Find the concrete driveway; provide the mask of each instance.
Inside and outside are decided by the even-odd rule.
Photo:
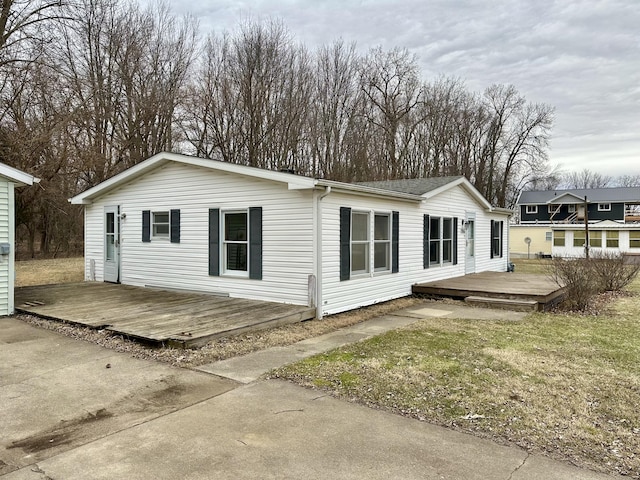
[[[213,375],[176,368],[137,359],[32,327],[15,319],[0,319],[0,476],[1,480],[122,479],[200,479],[223,478],[246,479],[318,478],[337,479],[556,479],[591,480],[610,478],[523,451],[406,418],[337,400],[324,394],[279,381],[257,381],[244,385]]]

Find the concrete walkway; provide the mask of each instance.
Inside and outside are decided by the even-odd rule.
[[[134,358],[30,326],[17,319],[0,319],[0,478],[4,480],[165,479],[208,479],[213,478],[260,479],[409,479],[522,480],[526,479],[593,480],[612,478],[537,455],[397,415],[338,400],[319,392],[277,380],[258,380],[244,385],[218,376],[185,370]],[[427,315],[453,315],[448,309],[424,306],[382,318],[307,342],[308,353],[390,328],[400,322],[409,323]],[[235,377],[250,381],[261,368],[255,367],[255,356],[226,369]],[[473,314],[468,310],[455,312],[456,317]],[[287,360],[284,355],[277,361],[274,355],[271,365]]]

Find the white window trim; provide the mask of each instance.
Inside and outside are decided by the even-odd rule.
[[[503,221],[495,220],[493,223],[494,228],[496,231],[491,231],[491,250],[494,258],[501,258],[503,251],[503,243],[502,234],[504,226]],[[497,242],[498,247],[497,252],[494,248],[494,242]]]
[[[551,214],[556,212],[556,209],[562,208],[558,205],[552,204],[548,204],[547,214],[548,213],[550,213]]]
[[[537,214],[538,212],[538,206],[536,205],[525,205],[525,213],[528,214]]]
[[[391,211],[363,210],[352,210],[351,212],[350,251],[350,278],[371,277],[392,272],[392,261],[393,251],[392,253],[393,216]],[[367,266],[366,270],[353,271],[353,245],[362,244],[367,245]],[[353,215],[367,215],[367,232],[368,236],[366,240],[353,240]],[[388,240],[375,240],[375,215],[386,216],[388,219]],[[376,243],[384,243],[388,244],[387,267],[375,269],[375,247]]]
[[[597,211],[611,211],[611,203],[598,203]]]
[[[453,264],[454,234],[453,230],[455,227],[453,217],[443,216],[431,216],[429,222],[429,267],[439,267]],[[437,262],[431,262],[431,243],[436,241],[431,235],[431,221],[438,218],[439,224],[439,231],[440,235],[437,240],[439,245],[439,257]],[[444,238],[444,222],[445,218],[451,220],[451,225],[450,238]],[[445,242],[449,242],[451,246],[450,253],[450,260],[444,261],[444,248]]]
[[[640,238],[632,238],[632,233],[634,233],[634,231],[630,231],[629,234],[629,248],[632,249],[640,249]],[[632,242],[636,243],[637,241],[638,245],[639,246],[634,246],[633,247]]]
[[[249,230],[250,226],[248,209],[233,209],[229,210],[221,210],[220,213],[221,220],[220,231],[220,258],[222,262],[221,274],[225,276],[241,277],[245,278],[249,277],[250,254],[249,243],[250,234]],[[226,241],[226,230],[225,223],[227,214],[236,214],[238,213],[244,213],[246,216],[246,229],[247,233],[245,241]],[[246,260],[247,270],[235,270],[227,268],[227,244],[246,244]]]
[[[160,210],[158,211],[153,211],[151,214],[151,238],[158,239],[169,239],[170,235],[170,224],[171,226],[170,211],[168,210],[164,211]],[[167,232],[159,234],[156,231],[156,225],[167,225]],[[167,222],[156,222],[156,215],[167,215]]]
[[[576,205],[574,204],[568,204],[568,212],[571,213],[575,213],[576,211]]]
[[[391,212],[385,212],[375,211],[370,213],[374,222],[370,222],[372,230],[371,239],[371,264],[374,273],[377,274],[391,272],[392,254],[392,228],[393,216]],[[375,216],[383,216],[388,219],[387,226],[388,224],[387,240],[375,240]],[[387,251],[386,266],[381,268],[375,268],[375,250],[376,244],[384,244],[388,245]]]

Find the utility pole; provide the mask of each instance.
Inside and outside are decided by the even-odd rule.
[[[589,260],[589,251],[590,247],[589,240],[589,235],[588,212],[588,205],[587,196],[585,196],[584,199],[584,209],[585,215],[584,213],[585,235],[585,258]]]

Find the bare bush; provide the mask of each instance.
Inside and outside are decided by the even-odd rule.
[[[548,267],[548,275],[560,286],[564,287],[565,291],[565,298],[562,305],[566,310],[582,311],[587,309],[591,300],[598,292],[598,283],[592,271],[589,259],[581,258],[573,258],[567,259],[560,257],[554,257]]]
[[[640,264],[626,261],[624,254],[620,252],[615,252],[602,250],[592,252],[589,266],[598,285],[598,289],[600,292],[621,290],[633,281],[640,271]]]

